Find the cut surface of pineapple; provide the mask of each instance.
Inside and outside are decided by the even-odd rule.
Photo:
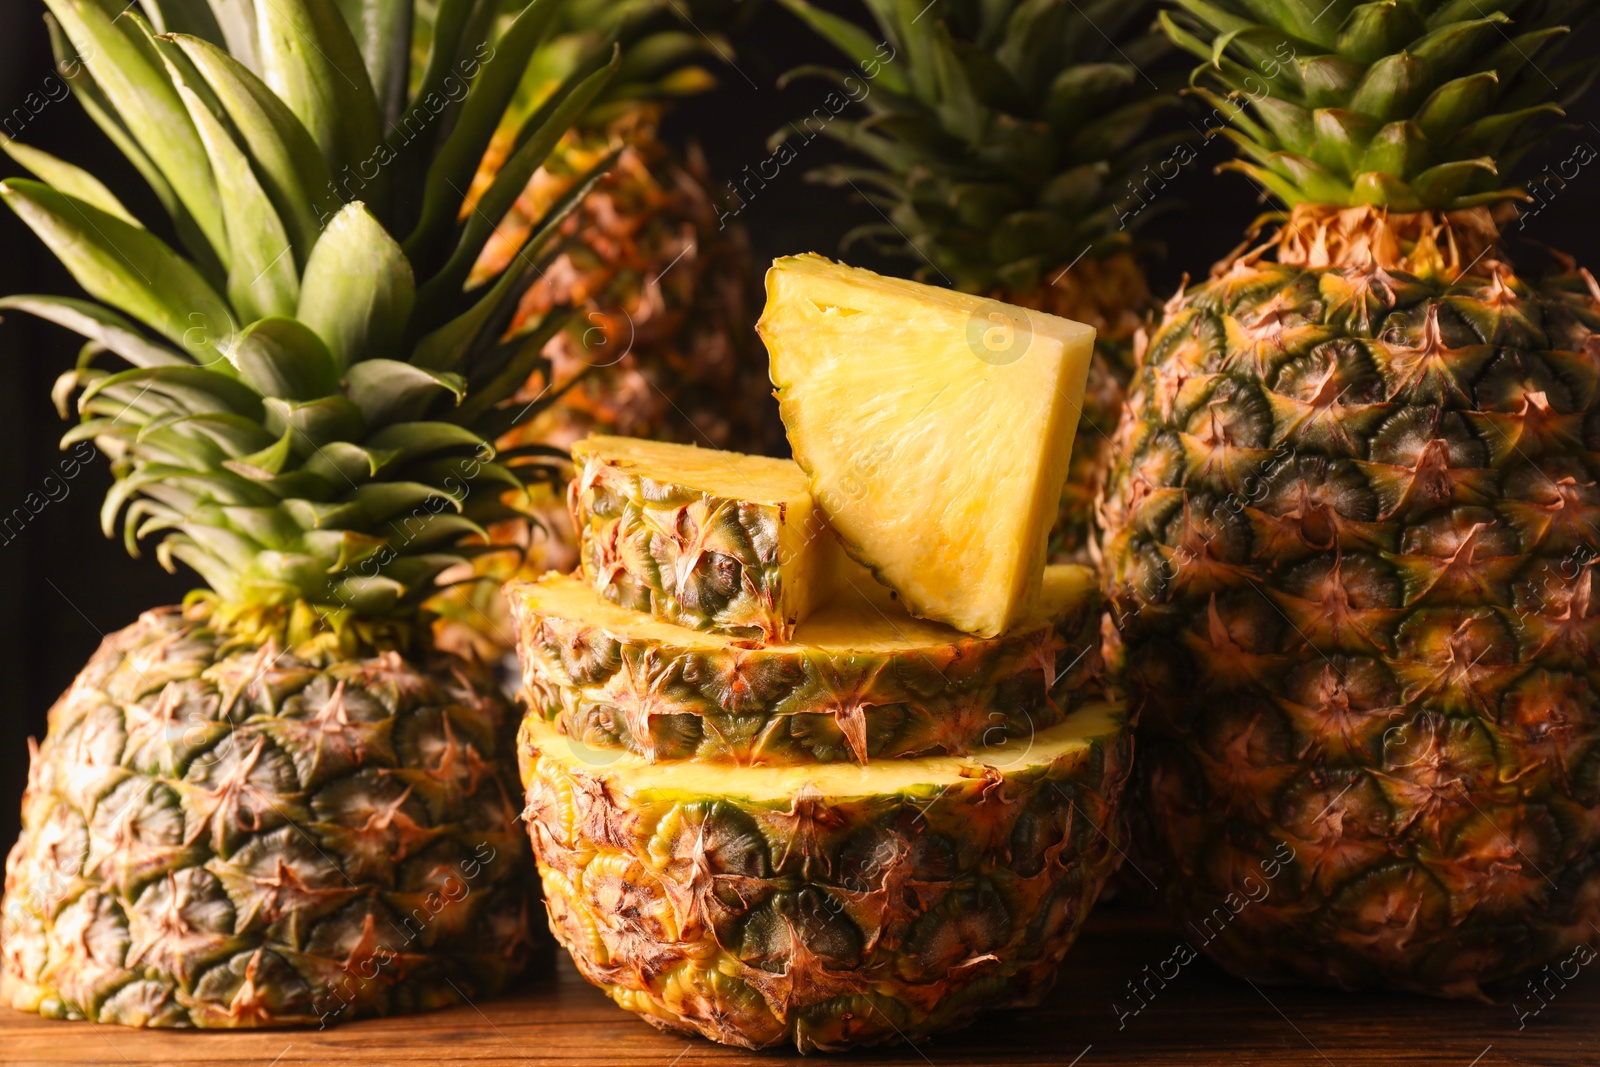
[[[1022,616],[1039,594],[1049,530],[1055,518],[1081,408],[1095,331],[1089,326],[980,297],[879,275],[806,254],[777,260],[767,274],[767,303],[758,329],[769,350],[771,375],[795,458],[808,475],[810,489],[850,554],[901,596],[911,613],[987,637],[1000,633]]]
[[[554,933],[589,981],[655,1026],[753,1048],[792,1043],[803,1051],[834,1050],[906,1040],[964,1025],[983,1009],[1033,1004],[1045,993],[1122,847],[1118,806],[1132,751],[1122,706],[1097,702],[1036,736],[1013,739],[969,756],[771,768],[724,768],[694,760],[654,765],[635,755],[585,749],[532,715],[524,720],[517,750],[528,797],[527,818]]]
[[[894,759],[935,754],[961,755],[1011,736],[1028,736],[1057,722],[1100,691],[1099,617],[1102,603],[1091,570],[1059,565],[1046,570],[1043,595],[1027,617],[1001,637],[980,639],[940,624],[914,619],[886,597],[843,592],[800,624],[792,644],[749,649],[726,635],[688,630],[609,603],[582,581],[562,574],[508,585],[528,708],[579,743],[601,749],[625,749],[654,761],[691,758],[722,764],[783,764]]]
[[[615,436],[590,436],[571,448],[576,471],[568,499],[579,536],[582,575],[601,595],[618,604],[679,625],[767,643],[790,640],[795,624],[830,596],[846,557],[812,498],[803,472],[794,461]]]

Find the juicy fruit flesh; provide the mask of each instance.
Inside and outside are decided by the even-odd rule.
[[[1034,739],[962,760],[901,760],[860,769],[808,768],[788,772],[746,771],[736,778],[696,762],[652,767],[627,756],[603,765],[533,718],[525,720],[518,749],[529,798],[528,819],[554,932],[588,980],[656,1026],[754,1048],[791,1043],[808,1052],[907,1040],[966,1024],[980,1009],[1033,1004],[1045,993],[1115,860],[1121,824],[1115,813],[1131,752],[1121,709],[1096,708]]]
[[[490,677],[459,660],[433,656],[415,666],[391,652],[321,664],[268,646],[218,650],[218,635],[174,610],[152,612],[108,639],[50,713],[50,731],[33,760],[23,804],[23,831],[7,862],[0,1001],[48,1015],[141,1026],[244,1027],[329,1024],[356,1017],[430,1008],[495,991],[520,968],[529,947],[525,882],[529,873],[508,759],[510,711]]]
[[[1078,567],[1050,567],[1038,613],[1000,638],[977,639],[944,626],[911,619],[890,601],[846,595],[800,625],[798,644],[751,648],[727,637],[673,627],[609,604],[580,582],[560,575],[508,586],[529,713],[551,721],[580,746],[627,750],[652,761],[693,758],[715,764],[774,765],[839,761],[868,762],[971,752],[1010,736],[1028,737],[1056,723],[1098,693],[1101,602],[1092,572]]]
[[[794,652],[842,656],[854,652],[900,652],[925,647],[971,642],[975,639],[942,624],[914,618],[877,598],[841,593],[796,628],[794,642],[747,650],[754,656]],[[566,575],[548,574],[536,582],[512,582],[507,595],[534,610],[584,621],[592,626],[663,644],[690,649],[747,649],[737,638],[712,632],[691,631],[600,600],[584,582]],[[1032,622],[1042,623],[1063,613],[1071,603],[1093,594],[1094,576],[1085,568],[1068,564],[1049,567],[1042,582],[1043,592],[1020,627]]]
[[[815,496],[850,553],[901,596],[910,612],[988,637],[1001,632],[1024,612],[1037,594],[1049,529],[1055,518],[1080,410],[1094,335],[1093,329],[1048,315],[803,256],[777,260],[767,276],[768,303],[758,328],[768,347],[783,420],[797,461],[806,470]]]
[[[1118,706],[1102,701],[1081,708],[1066,720],[1031,737],[1011,738],[966,756],[932,756],[859,765],[844,763],[774,767],[742,767],[711,764],[701,761],[650,762],[633,753],[619,753],[600,768],[591,764],[592,750],[570,748],[552,727],[531,718],[524,727],[526,738],[544,755],[570,769],[605,775],[620,803],[642,803],[685,796],[713,795],[723,800],[759,804],[788,803],[806,787],[836,802],[870,798],[886,793],[907,793],[930,797],[983,773],[983,768],[1047,765],[1063,758],[1076,758],[1094,742],[1119,730],[1123,712]]]
[[[1600,913],[1600,606],[1595,587],[1600,470],[1600,311],[1589,279],[1535,289],[1486,256],[1482,276],[1431,283],[1369,265],[1320,270],[1242,261],[1175,304],[1151,343],[1117,442],[1120,457],[1105,498],[1107,587],[1126,645],[1126,680],[1142,700],[1139,772],[1152,857],[1166,868],[1171,903],[1182,918],[1198,923],[1270,865],[1271,895],[1230,920],[1206,950],[1232,970],[1262,980],[1388,987],[1461,996],[1593,940]]]
[[[766,642],[789,640],[795,625],[831,594],[843,571],[844,555],[812,498],[803,472],[793,461],[615,437],[590,437],[572,446],[577,471],[569,496],[585,578],[607,599],[676,624]]]
[[[665,485],[689,483],[695,488],[714,495],[773,505],[806,505],[810,496],[804,473],[792,461],[635,438],[593,435],[575,443],[572,449],[574,464],[580,467],[591,459],[622,468]]]

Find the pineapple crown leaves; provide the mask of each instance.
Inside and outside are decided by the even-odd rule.
[[[0,196],[46,242],[93,300],[22,294],[0,299],[0,308],[30,312],[82,334],[88,341],[53,393],[64,414],[75,392],[80,419],[62,445],[90,439],[110,458],[116,479],[101,512],[108,536],[121,516],[128,548],[155,534],[162,565],[189,564],[227,604],[328,606],[351,617],[382,618],[408,612],[434,591],[439,574],[482,548],[462,542],[512,512],[504,495],[553,478],[556,450],[539,445],[497,452],[491,443],[538,411],[516,395],[533,372],[553,380],[543,345],[565,322],[560,310],[508,337],[514,307],[558,244],[560,223],[611,163],[607,157],[555,205],[502,273],[469,290],[463,284],[486,239],[543,159],[619,67],[615,52],[586,61],[521,127],[511,156],[472,214],[457,222],[463,195],[532,54],[551,24],[558,0],[531,0],[497,25],[494,0],[440,0],[437,32],[417,75],[408,68],[412,0],[223,2],[145,0],[143,14],[114,0],[47,0],[59,63],[85,109],[152,187],[184,252],[150,230],[102,183],[74,165],[7,141],[5,151],[40,179],[0,182]],[[128,366],[102,366],[108,353]]]
[[[1192,76],[1194,91],[1212,105],[1243,158],[1227,166],[1246,173],[1288,205],[1370,206],[1404,212],[1463,209],[1526,197],[1503,177],[1549,129],[1544,121],[1584,92],[1598,70],[1591,59],[1555,64],[1573,23],[1594,13],[1590,0],[1169,0],[1173,10],[1161,13],[1163,29],[1176,44],[1203,60]]]
[[[683,0],[563,0],[549,33],[528,59],[524,75],[502,121],[502,131],[512,131],[592,57],[618,45],[623,57],[615,75],[577,122],[580,127],[597,130],[641,103],[691,95],[714,87],[715,77],[703,62],[717,63],[731,56],[733,48],[718,30],[753,7],[738,0],[695,0],[690,11]],[[438,21],[439,0],[422,0],[418,7],[418,45],[428,45]]]
[[[958,287],[972,291],[1030,290],[1046,275],[1086,253],[1107,254],[1131,243],[1118,206],[1138,170],[1188,135],[1153,135],[1152,119],[1177,101],[1151,78],[1168,43],[1150,30],[1154,5],[1144,0],[933,0],[865,0],[875,27],[868,28],[799,0],[780,1],[853,62],[855,70],[803,67],[785,77],[818,76],[833,82],[867,114],[860,118],[831,115],[844,107],[819,109],[774,136],[775,149],[798,134],[809,140],[819,129],[867,158],[869,164],[827,167],[810,173],[810,179],[853,188],[886,215],[886,224],[862,227],[847,240],[870,239],[891,252],[922,257]]]

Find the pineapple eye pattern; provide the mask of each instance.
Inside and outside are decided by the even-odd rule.
[[[1588,274],[1560,261],[1547,279],[1514,268],[1499,237],[1522,193],[1506,174],[1586,80],[1581,63],[1554,63],[1569,23],[1593,5],[1332,5],[1316,19],[1303,7],[1222,0],[1163,11],[1163,31],[1197,59],[1196,91],[1226,116],[1242,157],[1231,163],[1284,205],[1274,224],[1167,306],[1133,383],[1104,497],[1106,582],[1125,649],[1127,681],[1144,705],[1140,768],[1144,855],[1167,880],[1169,904],[1181,919],[1208,914],[1239,887],[1228,850],[1242,841],[1292,844],[1295,899],[1253,905],[1203,950],[1248,978],[1479,996],[1482,985],[1570,955],[1574,934],[1596,922],[1593,819],[1561,824],[1543,813],[1595,807],[1582,770],[1600,725],[1588,632],[1596,550],[1594,389],[1572,385],[1594,377],[1600,296]],[[1402,940],[1378,915],[1408,915]]]

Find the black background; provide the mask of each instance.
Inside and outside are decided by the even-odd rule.
[[[14,539],[0,532],[0,848],[13,839],[27,763],[26,737],[43,735],[47,709],[107,633],[126,625],[143,609],[177,600],[196,583],[189,574],[166,575],[151,558],[129,559],[119,543],[101,537],[97,512],[110,476],[98,463],[68,482],[66,498],[44,507]],[[780,72],[803,62],[836,62],[835,56],[776,4],[766,3],[738,35],[734,66],[720,71],[718,90],[680,103],[666,126],[669,141],[699,143],[715,177],[735,180],[769,156],[766,138],[782,124],[819,106],[829,87],[818,81],[799,81],[780,91],[775,84]],[[8,514],[59,472],[58,436],[64,428],[48,399],[51,383],[74,359],[80,339],[58,328],[18,314],[0,323],[0,517]],[[1245,226],[1262,210],[1252,186],[1237,175],[1212,173],[1226,154],[1220,143],[1205,149],[1165,193],[1184,205],[1157,220],[1144,235],[1164,242],[1147,257],[1154,289],[1164,295],[1176,290],[1184,274],[1199,275],[1238,242]],[[776,255],[812,250],[836,254],[842,234],[877,215],[847,192],[805,182],[804,171],[840,156],[820,137],[747,202],[738,220],[748,227],[758,264]],[[20,140],[84,166],[110,184],[141,219],[160,218],[161,212],[138,178],[72,100],[50,103],[15,131]],[[37,0],[0,0],[0,119],[49,95],[55,75]],[[1560,247],[1587,264],[1600,264],[1600,166],[1590,164],[1522,231],[1527,238]],[[10,212],[0,210],[0,292],[76,292],[68,275]],[[1570,114],[1574,128],[1551,132],[1522,167],[1523,179],[1568,160],[1580,145],[1600,146],[1600,100],[1592,95]],[[854,253],[851,261],[909,274],[916,262],[887,263]],[[1600,33],[1587,32],[1570,53],[1595,55]],[[0,156],[0,177],[19,170]]]

